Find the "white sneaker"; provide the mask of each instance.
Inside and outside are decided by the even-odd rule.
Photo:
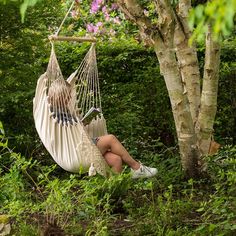
[[[131,175],[133,179],[142,178],[147,178],[155,176],[157,173],[157,169],[155,168],[148,167],[144,165],[140,164],[140,168],[136,170],[131,169]]]

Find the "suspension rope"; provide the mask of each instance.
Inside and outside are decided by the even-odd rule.
[[[60,32],[63,25],[65,21],[68,16],[74,5],[75,1],[73,0],[71,5],[65,16],[60,25],[58,29],[55,34],[57,37],[59,33]]]

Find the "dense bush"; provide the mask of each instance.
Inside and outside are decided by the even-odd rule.
[[[235,60],[236,48],[236,42],[235,38],[224,41],[222,48],[220,74],[218,98],[218,110],[216,115],[215,128],[215,133],[217,138],[226,144],[232,144],[230,143],[236,144],[236,79],[235,81],[236,75],[236,64]]]
[[[145,48],[133,41],[122,40],[111,42],[108,44],[104,43],[97,46],[97,57],[102,99],[102,106],[107,122],[109,132],[118,136],[125,144],[129,148],[133,155],[139,155],[145,150],[156,151],[160,150],[161,142],[168,146],[174,145],[174,131],[173,120],[169,100],[163,79],[160,75],[157,59],[153,51]],[[72,69],[78,67],[78,58],[82,59],[89,47],[76,47],[63,44],[57,47],[58,55],[62,65],[62,69],[68,76]]]
[[[7,4],[0,3],[1,12],[1,16],[3,20],[1,26],[1,52],[0,82],[1,92],[0,97],[1,101],[0,108],[0,120],[5,124],[5,128],[9,137],[10,146],[15,148],[23,154],[30,155],[38,145],[38,141],[34,126],[32,114],[32,101],[34,96],[35,88],[38,76],[45,70],[48,55],[50,51],[49,44],[45,43],[48,35],[48,31],[49,27],[54,27],[57,15],[62,11],[55,7],[60,1],[49,0],[40,2],[36,8],[32,9],[27,12],[27,17],[22,24],[18,6],[20,1],[11,1]]]

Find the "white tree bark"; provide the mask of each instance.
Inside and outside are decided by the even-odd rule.
[[[217,109],[217,101],[218,85],[219,75],[220,53],[220,47],[219,43],[215,42],[213,38],[210,25],[209,27],[206,37],[205,65],[204,68],[203,82],[201,98],[201,105],[198,120],[196,126],[197,133],[200,150],[202,155],[208,154],[213,134],[213,127],[216,113]]]
[[[194,128],[193,118],[192,118],[190,106],[187,94],[185,88],[186,84],[184,83],[176,56],[174,48],[175,42],[175,35],[177,23],[175,19],[175,15],[169,1],[162,0],[164,1],[155,1],[156,3],[157,12],[159,15],[160,21],[159,25],[160,31],[164,37],[164,42],[165,43],[161,44],[157,41],[154,45],[154,49],[157,55],[159,61],[161,73],[164,77],[166,85],[171,103],[177,134],[181,157],[182,166],[188,176],[198,176],[198,162],[199,154],[197,146],[197,139]]]
[[[186,93],[184,93],[184,89],[176,60],[175,55],[172,50],[168,51],[165,47],[161,48],[160,44],[156,43],[154,46],[160,65],[160,70],[162,75],[164,76],[166,85],[171,103],[177,134],[181,157],[182,166],[188,176],[194,177],[198,176],[198,169],[197,165],[199,157],[199,154],[197,146],[197,138],[195,133],[194,126],[190,110],[188,99]]]
[[[191,6],[191,1],[187,0],[180,0],[179,2],[178,11],[175,11],[175,16],[176,22],[175,33],[174,37],[176,54],[184,86],[184,92],[187,93],[188,98],[190,105],[190,109],[192,117],[194,124],[195,124],[197,120],[200,103],[200,74],[198,61],[196,49],[194,45],[189,46],[189,40],[191,33],[188,26],[187,21],[188,17],[188,13]]]

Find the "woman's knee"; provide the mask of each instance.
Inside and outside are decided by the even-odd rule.
[[[102,153],[103,154],[105,153],[110,149],[111,145],[111,137],[107,137],[109,136],[107,135],[103,136],[100,136],[98,139],[97,144],[96,144],[99,149]]]
[[[99,137],[97,144],[97,146],[101,152],[103,154],[105,154],[108,150],[109,152],[111,148],[116,142],[117,144],[118,140],[114,135],[110,134],[108,135],[107,135]]]
[[[107,137],[109,143],[116,142],[117,140],[116,136],[112,134],[108,134]]]

